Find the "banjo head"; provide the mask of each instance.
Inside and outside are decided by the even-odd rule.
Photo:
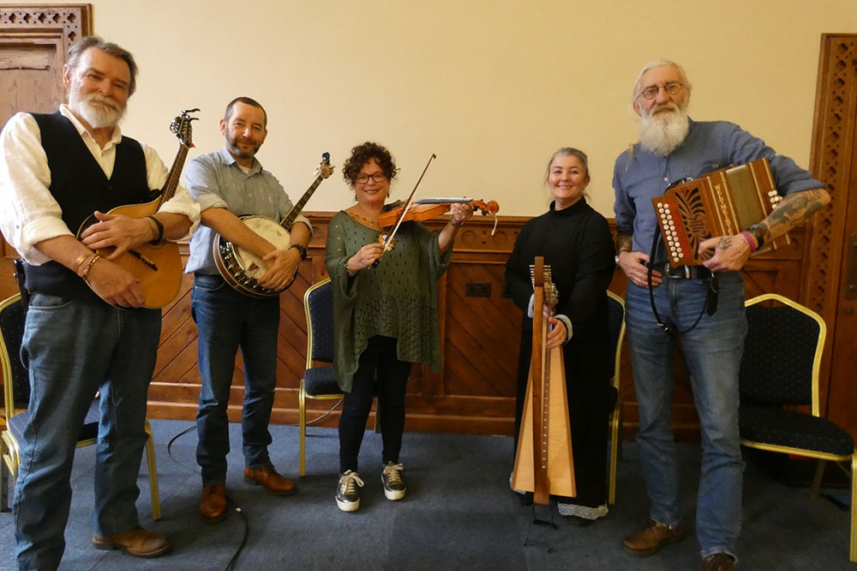
[[[273,220],[260,216],[242,217],[242,221],[254,232],[267,240],[278,250],[288,249],[290,245],[290,235],[288,231]],[[258,256],[233,244],[235,260],[246,275],[251,278],[258,279],[267,271],[267,264]]]

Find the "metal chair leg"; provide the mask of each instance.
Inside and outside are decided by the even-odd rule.
[[[851,469],[851,511],[850,534],[850,561],[857,563],[857,475],[857,449],[852,456]]]
[[[299,473],[300,477],[305,477],[305,451],[306,429],[306,404],[305,381],[302,377],[299,387],[299,445]]]
[[[814,500],[819,499],[819,493],[826,465],[826,460],[820,459],[817,465],[815,472],[811,489],[810,498]]]

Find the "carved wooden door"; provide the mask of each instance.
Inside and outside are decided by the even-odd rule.
[[[91,5],[33,6],[0,4],[0,129],[16,111],[52,112],[66,99],[62,83],[62,71],[68,48],[83,36],[92,33]],[[11,259],[17,257],[17,253],[0,236],[0,300],[18,291],[12,275]]]
[[[824,34],[822,38],[811,164],[813,174],[828,185],[833,205],[817,215],[812,240],[807,243],[803,303],[823,315],[828,327],[828,335],[822,371],[821,387],[822,409],[830,419],[857,436],[857,387],[853,381],[857,367],[857,253],[857,34]]]

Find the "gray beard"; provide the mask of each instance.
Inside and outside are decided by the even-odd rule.
[[[124,109],[120,108],[115,102],[97,94],[93,93],[87,95],[79,99],[75,91],[73,91],[69,94],[69,108],[94,129],[114,127],[119,124],[124,115]]]
[[[660,156],[667,156],[684,142],[689,130],[689,118],[685,110],[680,110],[675,112],[657,114],[649,117],[643,116],[641,120],[640,143],[643,149]]]

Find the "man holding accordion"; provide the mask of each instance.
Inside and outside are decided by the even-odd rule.
[[[670,416],[674,378],[672,354],[677,336],[681,338],[701,427],[703,449],[696,522],[703,571],[732,570],[736,559],[735,547],[740,532],[743,464],[738,433],[738,375],[747,325],[744,313],[744,286],[742,269],[750,254],[782,235],[830,201],[823,184],[786,157],[778,155],[762,141],[729,122],[693,122],[686,113],[692,87],[680,65],[661,59],[645,66],[635,82],[632,106],[641,119],[640,141],[619,156],[614,169],[618,262],[629,280],[626,296],[626,319],[640,419],[639,443],[650,505],[650,522],[624,540],[626,551],[639,556],[650,555],[684,537],[678,502],[678,481]],[[686,178],[694,179],[718,169],[768,158],[778,192],[785,197],[768,217],[731,235],[714,237],[701,243],[698,250],[708,258],[702,265],[671,267],[663,245],[657,248],[658,219],[651,200],[662,195],[671,184]]]

